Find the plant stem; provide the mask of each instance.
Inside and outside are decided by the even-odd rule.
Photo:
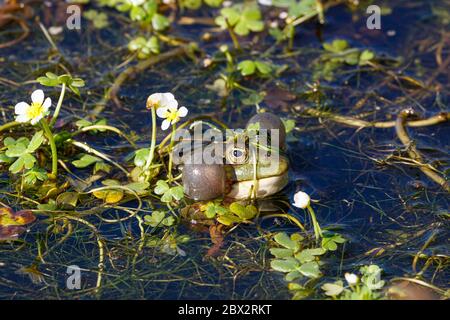
[[[322,236],[322,232],[320,226],[317,221],[314,210],[312,209],[311,205],[308,205],[307,209],[311,217],[312,222],[316,239],[319,240]]]
[[[50,127],[53,127],[56,121],[60,111],[64,97],[66,89],[66,85],[67,84],[63,83],[59,99],[56,107],[51,121],[50,122]]]
[[[49,141],[52,155],[52,170],[51,175],[49,175],[50,180],[51,179],[56,179],[57,177],[57,170],[58,162],[56,145],[54,139],[53,135],[49,126],[46,120],[47,119],[42,119],[41,122],[44,131],[46,136]]]
[[[154,157],[154,153],[156,144],[156,111],[155,107],[151,107],[152,123],[152,132],[150,150],[144,170],[144,172],[146,176],[145,181],[148,182],[150,178],[150,172],[148,172],[149,169],[152,163]]]
[[[172,127],[172,133],[169,148],[169,155],[168,174],[168,178],[169,182],[171,182],[173,178],[172,177],[172,173],[173,155],[173,147],[175,140],[176,124],[173,124]]]
[[[3,131],[7,130],[16,126],[20,125],[21,123],[14,121],[10,122],[4,124],[0,126],[0,134]]]
[[[228,31],[232,40],[234,47],[237,50],[241,50],[241,48],[239,42],[233,29],[231,25],[229,24],[228,19],[224,19],[226,20],[227,28]]]

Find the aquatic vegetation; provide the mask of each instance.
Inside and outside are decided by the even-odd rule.
[[[281,232],[274,235],[273,239],[277,245],[270,248],[270,252],[275,258],[271,260],[271,268],[277,271],[285,273],[285,279],[288,283],[288,288],[293,294],[293,299],[300,299],[309,296],[313,291],[308,282],[309,279],[316,279],[322,276],[320,268],[323,263],[322,257],[326,255],[327,251],[333,251],[337,248],[331,248],[322,242],[322,246],[316,246],[312,243],[299,233],[294,233],[289,236],[285,232]],[[346,240],[341,238],[340,244]],[[340,236],[336,234],[334,236]]]
[[[333,283],[324,283],[321,288],[324,290],[325,295],[332,297],[333,299],[350,300],[375,300],[383,298],[382,290],[385,284],[385,280],[381,280],[382,269],[376,265],[369,265],[360,267],[360,276],[352,273],[345,273],[345,279],[347,283],[347,287],[342,280],[338,280]]]

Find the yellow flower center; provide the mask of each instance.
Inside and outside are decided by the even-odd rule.
[[[40,103],[32,103],[30,107],[27,111],[27,116],[31,119],[33,119],[37,117],[42,115],[44,111],[43,105]]]
[[[171,123],[175,123],[179,120],[178,111],[179,110],[171,110],[169,109],[166,113],[166,119],[170,121]]]

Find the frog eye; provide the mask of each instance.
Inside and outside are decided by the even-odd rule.
[[[247,162],[248,158],[248,154],[247,150],[243,148],[233,147],[234,148],[230,148],[227,155],[227,160],[232,164],[242,164]]]

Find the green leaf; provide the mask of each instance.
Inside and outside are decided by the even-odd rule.
[[[299,278],[303,276],[302,275],[300,272],[296,271],[292,271],[292,272],[287,273],[285,277],[285,280],[288,282],[294,281]]]
[[[240,71],[243,76],[245,76],[252,75],[255,71],[255,69],[256,67],[254,62],[250,60],[245,60],[241,62],[240,62],[237,67]]]
[[[311,278],[316,278],[320,276],[320,272],[318,263],[314,261],[310,262],[308,262],[304,264],[301,265],[297,270],[305,276]]]
[[[28,185],[34,185],[38,180],[40,181],[44,181],[48,179],[48,176],[46,171],[42,169],[38,168],[33,168],[35,169],[30,170],[24,174],[24,183]]]
[[[280,248],[270,248],[269,252],[277,258],[283,258],[292,257],[294,253],[294,251],[290,249]]]
[[[157,13],[153,15],[152,21],[152,25],[155,30],[160,31],[166,29],[170,24],[169,20],[164,16],[160,14]]]
[[[334,283],[326,283],[321,286],[322,290],[326,291],[325,292],[325,295],[330,296],[337,296],[342,293],[342,292],[344,289],[342,281],[338,281]]]
[[[79,194],[75,192],[65,192],[61,194],[56,198],[56,203],[58,207],[66,207],[64,206],[76,207],[79,197]]]
[[[97,162],[101,161],[103,160],[95,156],[93,156],[89,154],[84,154],[81,158],[72,162],[73,165],[78,168],[85,168]]]
[[[291,240],[291,239],[286,233],[282,232],[279,232],[281,233],[277,233],[274,237],[274,240],[279,244],[284,247],[291,250],[296,251],[299,249],[299,243],[295,241]]]
[[[141,193],[145,193],[148,188],[149,188],[150,184],[147,182],[134,182],[126,185],[126,187],[127,187],[132,190],[139,194]]]
[[[27,169],[32,169],[37,160],[36,159],[33,155],[26,153],[19,158],[22,159],[23,159],[24,167]]]
[[[242,220],[238,217],[234,215],[230,214],[225,214],[216,218],[217,221],[222,224],[228,226],[233,225],[233,224],[242,222]]]
[[[92,22],[95,28],[100,29],[102,29],[108,26],[109,26],[108,17],[105,13],[96,11],[96,10],[91,9],[84,12],[83,15],[84,17]]]
[[[330,52],[335,53],[339,53],[345,50],[349,47],[349,45],[347,41],[342,39],[337,39],[330,43],[324,43],[323,45],[324,49]]]
[[[44,136],[43,131],[39,131],[35,133],[30,142],[27,148],[27,152],[29,153],[33,153],[35,151],[40,147],[44,140]]]
[[[293,259],[275,259],[271,261],[271,268],[275,270],[275,271],[284,272],[284,273],[296,271],[299,266],[299,264],[297,260]]]
[[[149,148],[144,148],[136,151],[134,160],[134,164],[138,167],[144,167],[149,156],[150,150]]]
[[[181,5],[189,9],[196,9],[200,8],[202,4],[202,0],[181,0]]]
[[[74,87],[84,87],[85,85],[85,83],[83,79],[79,78],[73,78],[72,80],[72,84],[70,84]]]
[[[224,0],[204,0],[205,3],[209,6],[214,7],[218,7],[222,4]]]
[[[167,192],[170,188],[167,182],[163,180],[158,180],[156,184],[156,187],[154,188],[154,192],[159,195],[161,195]]]
[[[285,127],[286,133],[288,133],[290,132],[295,128],[296,124],[295,120],[289,119],[282,119],[283,123]]]
[[[15,144],[11,145],[8,146],[8,150],[5,153],[6,156],[11,157],[19,157],[26,153],[27,153],[27,147],[28,143],[23,143],[18,140]]]
[[[359,58],[359,65],[365,65],[371,60],[375,57],[375,55],[372,51],[368,50],[364,50],[361,54]]]
[[[174,199],[178,201],[182,199],[184,196],[184,190],[183,186],[176,186],[171,188],[171,193]]]
[[[260,61],[255,61],[255,63],[256,67],[261,74],[266,75],[270,73],[272,69],[271,65],[267,63]]]
[[[144,216],[144,219],[146,223],[153,227],[155,227],[159,226],[165,217],[166,216],[165,212],[161,211],[153,211],[151,215],[148,215]]]
[[[108,164],[102,161],[97,161],[94,166],[93,173],[95,174],[100,171],[102,171],[106,173],[110,173],[111,169],[112,169],[111,165]]]
[[[24,165],[24,159],[21,157],[20,157],[9,167],[9,171],[14,174],[18,173],[19,172],[23,169]]]

